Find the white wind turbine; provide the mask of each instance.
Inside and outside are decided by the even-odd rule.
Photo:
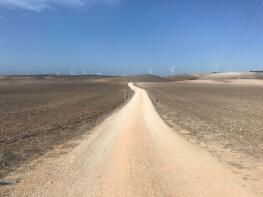
[[[152,67],[148,68],[147,70],[149,74],[153,74],[152,69]]]
[[[221,68],[221,66],[217,61],[216,63],[216,72],[220,72]]]
[[[170,66],[169,68],[171,77],[173,74],[174,76],[175,71],[175,67],[173,66]]]
[[[87,74],[87,70],[83,70],[82,74],[85,75]]]
[[[73,76],[74,74],[74,70],[70,70],[70,75]]]

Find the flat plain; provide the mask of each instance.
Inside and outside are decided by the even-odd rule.
[[[7,179],[16,180],[21,178],[20,182],[13,186],[0,187],[0,193],[5,196],[88,196],[165,196],[263,196],[262,184],[263,180],[263,132],[262,128],[263,110],[262,104],[263,94],[263,81],[257,78],[250,79],[242,78],[203,78],[197,79],[187,75],[167,79],[161,77],[149,75],[140,76],[116,77],[91,76],[87,77],[42,77],[4,78],[0,79],[1,113],[1,168],[1,175]],[[132,82],[127,87],[128,81],[135,81],[135,87]]]
[[[140,83],[139,86],[146,89],[154,104],[157,110],[164,120],[180,134],[194,144],[198,144],[201,147],[207,149],[220,160],[232,169],[233,172],[239,174],[243,179],[253,181],[258,189],[262,191],[263,163],[263,107],[262,103],[263,97],[263,87],[260,80],[256,85],[246,85],[242,82],[231,83],[206,81],[206,83],[197,80],[175,83]],[[247,82],[247,84],[255,84]]]
[[[95,125],[107,115],[120,106],[131,96],[131,92],[126,84],[114,83],[96,83],[92,80],[99,78],[95,76],[89,76],[85,77],[61,77],[57,78],[51,77],[3,77],[0,81],[0,173],[0,177],[3,177],[23,164],[30,159],[34,159],[52,149],[57,145],[79,136]]]

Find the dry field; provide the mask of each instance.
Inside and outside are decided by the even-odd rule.
[[[213,73],[209,73],[203,74],[205,73],[199,74],[194,75],[200,79],[204,79],[219,80],[239,79],[263,79],[263,72],[261,71],[257,71],[259,72],[225,72]]]
[[[263,86],[247,86],[215,84],[171,83],[146,83],[140,86],[142,86],[148,90],[154,102],[162,114],[168,119],[174,120],[177,124],[190,132],[189,134],[201,139],[208,141],[212,141],[215,139],[224,141],[226,147],[230,147],[234,149],[255,157],[263,159],[263,129],[263,108],[262,104],[263,96]]]
[[[129,87],[134,91],[134,95],[128,103],[115,113],[110,116],[87,135],[83,135],[83,139],[78,140],[78,144],[72,150],[62,154],[57,154],[62,151],[55,149],[48,154],[33,161],[22,170],[15,174],[6,178],[13,180],[22,177],[18,184],[0,188],[0,193],[3,196],[43,196],[47,197],[62,196],[84,196],[119,197],[150,196],[213,197],[231,196],[246,197],[262,196],[260,192],[255,192],[253,185],[238,177],[218,161],[206,151],[190,143],[168,126],[161,118],[156,111],[146,91],[133,85],[133,83],[129,83]],[[49,155],[57,155],[52,157]]]
[[[7,196],[82,196],[87,194],[93,196],[164,196],[263,196],[263,146],[262,142],[263,138],[262,128],[263,110],[262,104],[263,95],[262,91],[263,85],[262,80],[255,79],[248,81],[244,79],[211,80],[207,79],[170,82],[163,78],[150,75],[134,77],[83,77],[59,78],[51,77],[0,79],[1,120],[1,176],[11,180],[20,180],[18,184],[4,187],[0,187],[0,195]],[[130,98],[132,94],[131,89],[135,94],[129,102],[98,125],[97,122]],[[136,85],[144,88],[144,90],[129,83],[130,91],[126,82],[130,80],[138,81]],[[24,163],[28,164],[12,173],[7,173]],[[148,83],[139,83],[147,79]],[[164,119],[171,127],[165,124]]]
[[[199,83],[196,81],[191,83],[191,82],[170,83],[140,83],[139,86],[146,89],[158,111],[166,122],[171,126],[175,127],[179,133],[194,144],[199,144],[202,148],[206,148],[214,155],[227,165],[232,168],[233,172],[241,175],[243,179],[253,181],[258,185],[259,190],[263,191],[262,185],[263,169],[263,107],[262,103],[263,99],[263,85],[241,85],[235,84]]]
[[[96,83],[92,81],[95,77],[38,78],[27,77],[3,78],[0,79],[0,169],[0,177],[4,177],[9,172],[13,170],[28,160],[33,159],[53,148],[56,145],[63,143],[68,140],[78,136],[92,127],[100,120],[115,109],[123,104],[132,94],[127,84],[107,83]]]
[[[144,74],[146,75],[142,75],[126,76],[121,76],[111,77],[107,77],[96,79],[97,82],[109,82],[113,83],[120,82],[129,84],[127,83],[132,82],[167,82],[171,81],[170,79],[161,77],[156,75]]]

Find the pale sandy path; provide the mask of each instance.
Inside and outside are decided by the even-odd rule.
[[[32,169],[24,172],[22,182],[16,186],[11,188],[13,196],[107,196],[111,197],[139,196],[143,197],[148,196],[165,196],[186,197],[190,196],[211,197],[216,197],[221,196],[228,197],[252,197],[254,196],[249,188],[244,181],[236,177],[208,153],[190,144],[178,135],[166,125],[156,112],[146,92],[129,84],[131,88],[136,92],[131,101],[118,112],[110,117],[106,120],[94,130],[93,134],[84,139],[79,145],[70,152],[52,160],[44,160],[38,164]]]

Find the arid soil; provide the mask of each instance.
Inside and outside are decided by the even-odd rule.
[[[198,77],[193,75],[184,74],[182,75],[176,75],[165,77],[171,81],[183,81],[190,80],[194,80],[198,79]]]
[[[246,180],[250,181],[253,186],[263,195],[263,128],[263,85],[244,85],[244,83],[225,84],[211,83],[198,83],[198,80],[194,82],[166,83],[144,83],[139,85],[147,90],[158,111],[166,122],[171,126],[175,127],[177,132],[193,143],[203,148],[207,148],[211,153],[219,158],[223,162],[232,168],[232,171],[238,174]]]
[[[127,82],[125,83],[132,82],[167,82],[171,81],[170,79],[162,77],[155,75],[145,74],[147,75],[142,75],[126,76],[108,77],[100,78],[95,81],[100,82],[116,82]]]
[[[4,196],[39,196],[47,197],[52,196],[82,196],[95,197],[99,196],[112,197],[170,196],[183,197],[248,197],[261,196],[256,194],[247,182],[241,179],[219,162],[206,151],[191,144],[177,134],[174,130],[167,126],[157,113],[152,103],[145,90],[135,87],[131,84],[128,85],[135,91],[133,98],[122,108],[117,112],[113,114],[94,129],[89,136],[84,136],[79,142],[78,146],[62,155],[56,154],[62,150],[56,150],[33,162],[23,170],[9,178],[23,177],[17,185],[12,186],[0,187],[0,192]],[[59,156],[50,157],[50,154],[54,154]]]
[[[263,72],[261,71],[255,72],[256,71],[252,72],[225,72],[209,73],[203,74],[205,73],[194,75],[200,79],[212,79],[216,80],[221,79],[219,80],[226,79],[224,80],[231,79],[263,79]]]
[[[23,164],[30,159],[34,159],[50,150],[56,145],[63,143],[85,132],[90,128],[94,126],[108,114],[121,105],[130,97],[132,93],[126,84],[100,83],[95,83],[91,80],[98,77],[77,77],[55,78],[47,78],[37,77],[39,78],[25,77],[1,78],[0,83],[0,175],[0,179]]]

